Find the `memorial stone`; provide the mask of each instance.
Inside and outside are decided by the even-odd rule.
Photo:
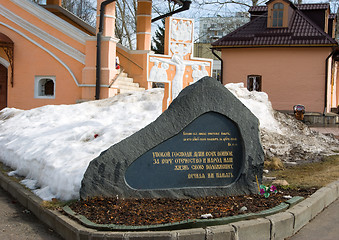
[[[91,162],[84,175],[80,192],[81,198],[96,196],[116,196],[124,198],[144,198],[165,197],[180,198],[245,194],[257,192],[256,178],[261,182],[264,156],[259,136],[259,123],[257,118],[230,92],[222,85],[214,79],[209,77],[204,77],[196,83],[186,87],[172,103],[167,110],[158,117],[155,121],[126,139],[112,146]]]

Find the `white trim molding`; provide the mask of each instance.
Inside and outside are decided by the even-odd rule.
[[[116,18],[116,16],[112,15],[110,15],[104,14],[104,17],[109,18],[117,19]],[[100,17],[100,15],[96,15],[96,17]]]
[[[139,32],[135,33],[138,35],[141,34],[152,35],[152,33],[150,32]]]
[[[96,87],[96,85],[94,84],[79,84],[79,83],[74,74],[67,64],[65,63],[53,53],[29,37],[23,33],[6,24],[7,23],[0,22],[0,25],[2,25],[15,32],[43,50],[44,51],[48,53],[50,55],[64,67],[69,73],[73,79],[76,85],[80,87]],[[109,87],[109,85],[100,85],[100,87]]]
[[[2,25],[8,28],[17,33],[32,43],[40,48],[46,52],[50,55],[64,67],[69,73],[73,79],[76,85],[80,87],[96,87],[96,85],[94,84],[79,84],[74,74],[67,64],[65,63],[53,53],[32,39],[27,36],[23,33],[6,24],[7,23],[0,22],[0,25]],[[109,85],[100,85],[100,87],[109,87]]]
[[[0,58],[0,64],[7,68],[10,66],[10,63],[5,59],[1,57]]]
[[[120,42],[119,41],[119,39],[111,36],[102,36],[101,40],[104,41],[110,41],[116,43]]]
[[[10,0],[10,1],[24,9],[26,11],[35,16],[45,23],[56,29],[75,40],[83,44],[85,44],[84,38],[88,35],[72,25],[60,18],[56,16],[37,4],[32,2],[28,0]]]
[[[85,64],[85,55],[76,49],[44,31],[22,18],[18,16],[1,5],[0,6],[0,14],[10,21],[21,27],[45,42],[58,49],[62,52],[83,64]]]
[[[145,54],[154,53],[154,51],[150,50],[131,50],[119,43],[118,42],[116,47],[123,50],[124,51],[130,54]]]
[[[2,22],[0,22],[0,25],[2,25],[15,32],[29,41],[40,48],[46,52],[59,62],[61,65],[65,67],[72,77],[75,82],[77,86],[81,86],[80,85],[77,80],[75,76],[71,70],[68,66],[67,64],[66,64],[59,58],[53,53],[52,52],[41,45],[26,35],[18,30],[7,24]]]

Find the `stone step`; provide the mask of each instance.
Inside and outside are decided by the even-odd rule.
[[[128,74],[124,72],[123,71],[120,75],[120,77],[128,77]]]
[[[133,82],[133,78],[132,78],[125,76],[121,76],[121,75],[115,80],[117,81],[132,82]]]
[[[308,125],[326,124],[327,125],[335,125],[339,124],[339,115],[334,113],[326,113],[325,115],[319,114],[311,114],[313,113],[308,114],[306,113],[304,117],[304,122]]]
[[[120,90],[119,88],[119,93],[129,93],[133,92],[144,91],[145,89],[146,88],[141,88],[127,89],[121,88]]]
[[[111,88],[113,88],[117,90],[117,93],[115,94],[124,93],[128,93],[140,91],[144,91],[146,89],[144,88],[140,88],[139,84],[133,82],[133,78],[128,77],[128,74],[124,72],[122,72],[112,85]]]
[[[145,89],[138,86],[139,87],[134,86],[124,85],[119,85],[115,86],[116,88],[123,89],[137,90],[140,89],[145,90]]]
[[[123,79],[117,79],[113,84],[113,86],[121,86],[119,85],[124,86],[140,87],[139,86],[139,84],[138,83],[134,83],[132,80],[132,82],[128,81],[126,81]]]
[[[112,88],[118,89],[120,90],[135,91],[142,91],[146,89],[138,87],[123,86],[119,85],[121,86],[114,86],[113,84]]]

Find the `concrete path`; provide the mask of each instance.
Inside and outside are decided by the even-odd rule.
[[[335,124],[337,125],[332,125],[325,127],[327,126],[311,126],[310,128],[315,131],[317,131],[321,133],[326,134],[330,133],[334,135],[338,138],[339,138],[339,124]]]
[[[309,223],[304,227],[296,234],[288,240],[310,240],[314,239],[329,240],[339,240],[339,199],[334,202],[318,215]],[[312,127],[310,128],[321,133],[330,133],[334,135],[339,139],[339,124],[329,127]]]
[[[13,240],[62,240],[62,238],[56,233],[38,220],[31,212],[27,210],[18,202],[14,199],[5,191],[0,187],[0,239]]]
[[[321,240],[339,240],[339,199],[338,199],[327,207],[324,211],[319,214],[309,223],[305,226],[295,235],[287,239],[292,240]]]

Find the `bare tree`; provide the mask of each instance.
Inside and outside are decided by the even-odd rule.
[[[45,4],[46,2],[46,0],[30,0],[33,2],[40,4]]]
[[[94,1],[92,0],[63,0],[62,3],[62,7],[63,7],[77,16],[89,24],[93,26],[95,26],[96,20],[96,8],[92,5],[94,5]]]
[[[122,44],[130,49],[133,49],[135,44],[136,34],[136,18],[137,0],[118,0],[116,3],[116,30],[115,34],[120,40]]]
[[[122,44],[130,49],[134,49],[136,45],[136,20],[137,0],[117,0],[116,5],[116,30],[115,34],[120,40],[121,44]],[[167,13],[171,11],[175,8],[175,3],[170,1],[160,0],[153,0],[152,5],[153,9],[152,9],[154,17]]]
[[[257,6],[262,4],[268,1],[266,0],[199,0],[198,3],[198,4],[203,5],[222,5],[231,4],[238,5],[242,6],[247,7]]]
[[[96,0],[62,0],[62,7],[66,9],[74,14],[89,24],[93,26],[95,26],[96,18],[96,8],[94,7],[94,3],[96,3]],[[48,1],[44,0],[30,0],[33,2],[44,5]]]

